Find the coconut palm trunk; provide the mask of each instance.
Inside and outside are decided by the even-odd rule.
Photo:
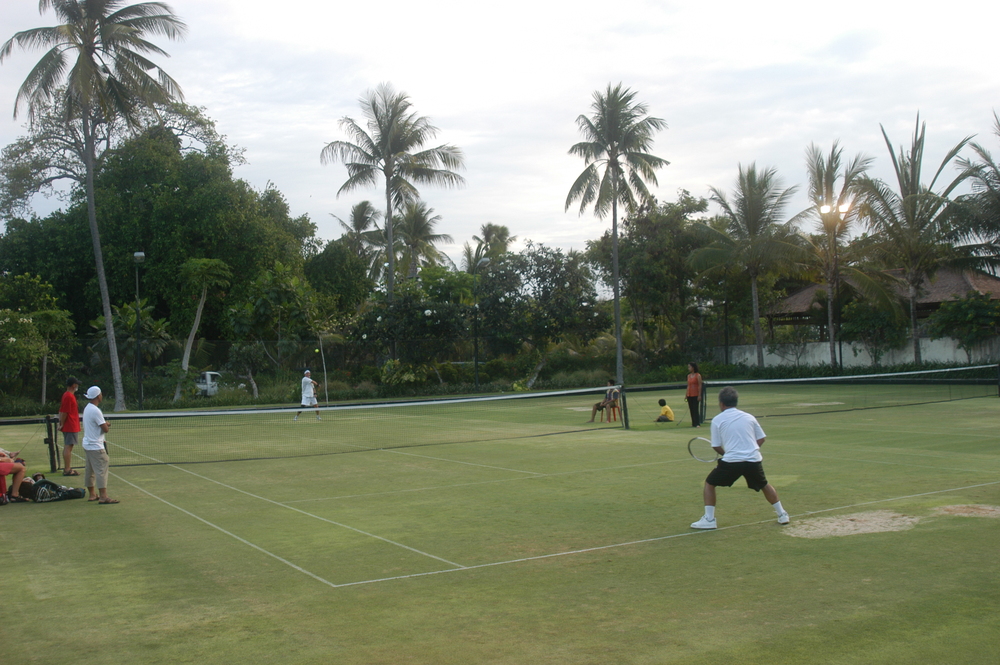
[[[92,115],[87,108],[83,110],[82,125],[85,143],[85,184],[88,218],[102,304],[115,399],[114,412],[125,410],[124,393],[118,352],[113,323],[109,291],[106,277],[99,230],[97,222],[94,183],[95,150]]]

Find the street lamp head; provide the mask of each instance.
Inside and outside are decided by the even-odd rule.
[[[822,205],[818,208],[822,214],[828,214],[832,211],[832,207],[829,205]]]
[[[845,203],[840,205],[838,209],[840,213],[845,214],[849,211],[850,205],[849,203]]]
[[[144,262],[145,256],[144,252],[134,252],[133,257],[136,264]]]

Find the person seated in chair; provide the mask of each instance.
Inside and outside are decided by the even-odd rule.
[[[8,491],[9,501],[13,503],[24,502],[29,500],[20,496],[19,488],[24,478],[25,470],[24,464],[16,460],[5,451],[0,451],[0,476],[12,476]],[[16,456],[17,452],[12,455]]]
[[[656,422],[674,422],[674,414],[671,408],[666,403],[665,399],[661,399],[657,402],[661,408],[660,414],[656,420]]]
[[[617,407],[617,404],[619,396],[619,390],[615,387],[615,383],[611,378],[606,382],[609,387],[606,392],[605,399],[593,405],[591,419],[587,422],[591,423],[595,422],[595,417],[598,411],[602,411],[606,408],[611,407]]]

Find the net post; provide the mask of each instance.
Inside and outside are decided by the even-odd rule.
[[[50,465],[50,472],[53,473],[58,470],[57,462],[58,458],[58,445],[53,423],[54,419],[50,416],[46,414],[45,419],[46,430],[47,436],[44,441],[48,448]]]
[[[625,387],[623,384],[620,388],[620,392],[621,414],[623,426],[626,430],[630,429],[628,411]]]

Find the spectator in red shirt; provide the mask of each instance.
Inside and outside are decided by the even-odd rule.
[[[72,454],[74,446],[78,443],[79,435],[81,430],[79,410],[75,394],[79,386],[79,381],[74,377],[69,377],[67,381],[67,388],[62,397],[60,409],[58,414],[60,431],[64,433],[63,476],[79,476],[78,472],[72,469]]]

